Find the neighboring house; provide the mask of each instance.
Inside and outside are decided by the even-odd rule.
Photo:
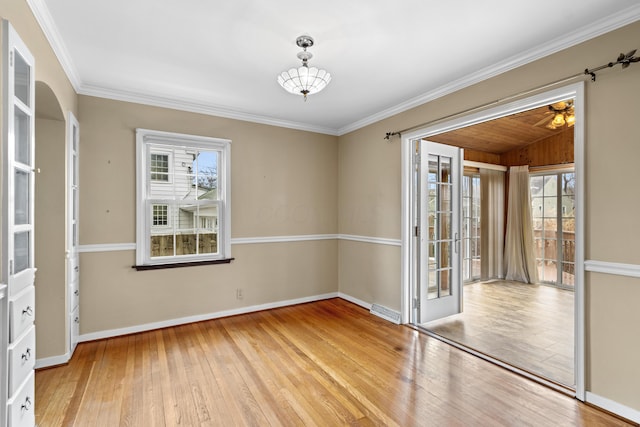
[[[197,253],[211,253],[217,251],[218,215],[218,206],[214,203],[201,203],[197,201],[216,201],[218,197],[216,184],[217,180],[217,171],[216,158],[211,153],[192,151],[177,146],[169,148],[165,146],[152,148],[149,154],[150,175],[150,199],[155,201],[149,209],[152,217],[150,233],[152,237],[152,256],[171,256],[175,254],[194,254],[198,245]]]

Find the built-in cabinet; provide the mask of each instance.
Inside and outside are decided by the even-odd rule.
[[[34,283],[36,271],[34,263],[34,151],[35,107],[34,58],[8,21],[2,21],[2,196],[2,282],[7,284],[2,290],[0,310],[2,315],[0,352],[2,358],[0,394],[1,417],[0,426],[35,426],[35,389],[34,385],[35,347],[35,288]]]
[[[68,326],[68,353],[70,358],[73,354],[78,341],[80,319],[79,304],[80,296],[79,275],[80,271],[78,247],[79,242],[79,124],[73,113],[69,113],[68,119],[67,146],[68,157],[67,162],[67,195],[68,199],[67,212],[67,268]]]

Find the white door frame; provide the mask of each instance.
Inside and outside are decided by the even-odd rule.
[[[576,206],[576,239],[575,303],[575,329],[574,333],[576,398],[585,401],[585,315],[584,264],[585,172],[585,145],[584,82],[579,82],[516,101],[434,124],[401,136],[402,210],[402,220],[401,278],[402,284],[401,305],[402,323],[412,322],[412,301],[416,279],[415,267],[416,247],[416,240],[412,232],[415,222],[415,214],[413,156],[414,150],[410,141],[420,138],[424,138],[535,108],[570,98],[574,98],[574,106],[576,121],[574,128],[574,157],[576,180],[575,198]]]

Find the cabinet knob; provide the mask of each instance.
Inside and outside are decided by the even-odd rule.
[[[25,315],[32,316],[33,314],[33,310],[31,306],[27,306],[26,308],[22,310],[22,314]]]
[[[29,411],[32,405],[31,399],[28,395],[25,399],[25,401],[21,406],[21,410],[23,411]]]
[[[26,353],[23,353],[21,357],[23,361],[26,361],[30,359],[31,355],[31,349],[29,348],[27,348],[25,352]]]

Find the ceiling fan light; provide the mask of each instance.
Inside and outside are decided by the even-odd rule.
[[[575,123],[575,117],[573,114],[566,116],[566,123],[568,127],[572,127]]]
[[[565,123],[565,119],[563,114],[559,113],[555,115],[553,120],[552,123],[554,127],[559,127],[564,125]]]

